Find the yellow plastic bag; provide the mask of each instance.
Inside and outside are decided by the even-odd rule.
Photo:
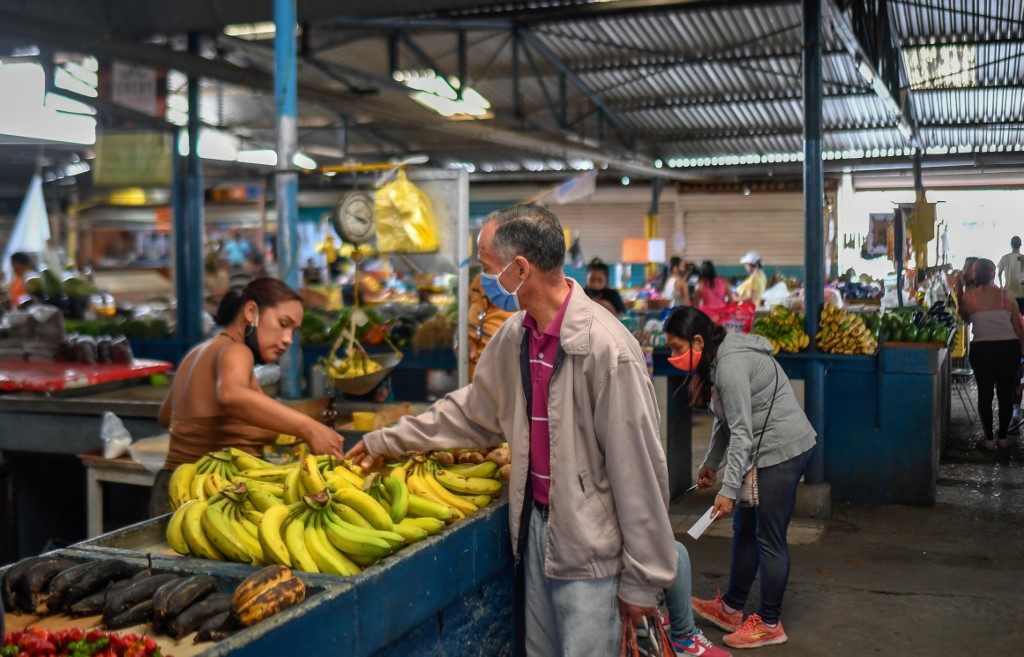
[[[430,198],[408,180],[404,171],[400,169],[395,180],[378,189],[375,196],[377,223],[377,247],[380,252],[393,253],[423,253],[437,251],[438,245],[436,223]]]

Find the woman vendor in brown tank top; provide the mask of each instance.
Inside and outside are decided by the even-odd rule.
[[[180,363],[171,389],[160,410],[158,421],[170,430],[170,449],[164,468],[158,475],[151,498],[150,513],[155,516],[168,511],[167,482],[173,469],[182,463],[193,462],[208,452],[233,446],[257,455],[263,445],[282,433],[294,435],[306,442],[314,454],[330,454],[343,459],[343,439],[337,432],[314,419],[267,396],[254,376],[253,365],[277,361],[292,343],[294,334],[301,324],[303,310],[300,296],[280,280],[262,277],[251,282],[240,292],[229,292],[221,302],[216,319],[225,331],[192,349]]]

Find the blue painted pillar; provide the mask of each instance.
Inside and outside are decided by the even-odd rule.
[[[816,335],[824,294],[824,258],[822,128],[821,26],[822,0],[803,0],[804,47],[803,51],[804,147],[805,256],[805,296],[806,312],[805,327],[812,340],[812,351],[817,352]],[[808,484],[824,483],[824,468],[825,414],[824,391],[825,362],[815,357],[808,363],[805,384],[805,411],[818,437],[818,444],[805,476]]]
[[[198,151],[199,134],[201,125],[200,110],[200,78],[191,74],[187,79],[188,117],[187,133],[189,144],[189,153],[185,160],[185,174],[182,182],[177,140],[174,146],[175,160],[174,210],[175,226],[175,248],[178,335],[187,345],[194,345],[203,339],[202,321],[204,294],[203,262],[204,250],[204,184],[202,164]],[[191,54],[199,53],[201,36],[192,32],[188,37],[188,49]]]
[[[298,175],[294,168],[293,159],[297,151],[297,85],[296,0],[274,0],[275,42],[275,105],[277,120],[277,169],[275,183],[277,218],[277,254],[282,280],[295,290],[299,287],[297,209]],[[297,340],[281,358],[281,393],[286,398],[299,398],[302,394],[301,365],[301,352]]]

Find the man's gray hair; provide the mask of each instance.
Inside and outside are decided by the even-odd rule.
[[[484,224],[497,222],[498,226],[493,237],[492,247],[497,255],[506,263],[518,256],[523,256],[529,262],[546,274],[563,267],[565,260],[565,237],[560,223],[555,215],[543,207],[517,204],[490,213],[484,220]]]

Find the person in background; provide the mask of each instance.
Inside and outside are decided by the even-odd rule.
[[[690,304],[689,286],[687,281],[690,270],[679,256],[673,256],[670,260],[669,266],[664,270],[659,291],[662,297],[671,301],[671,308]]]
[[[1011,448],[1012,444],[1007,435],[1011,421],[1015,381],[1024,345],[1024,330],[1016,300],[995,284],[996,266],[990,259],[978,259],[973,266],[974,287],[966,291],[960,301],[959,314],[972,325],[972,337],[968,355],[977,385],[978,409],[984,436],[977,447],[985,452]],[[993,424],[993,387],[999,404],[998,442],[994,441]]]
[[[245,265],[252,250],[252,248],[248,241],[243,239],[240,231],[234,231],[232,238],[225,243],[223,252],[231,268],[239,268]]]
[[[725,279],[718,276],[712,261],[702,261],[698,271],[698,279],[692,299],[693,305],[699,308],[717,309],[727,304],[736,302],[736,296]]]
[[[754,251],[750,251],[740,259],[740,263],[744,265],[748,275],[746,279],[737,287],[736,294],[740,302],[750,302],[759,308],[762,304],[762,299],[767,287],[767,278],[764,272],[760,255]]]
[[[36,269],[33,260],[27,253],[21,252],[15,252],[10,257],[10,262],[13,273],[10,290],[10,298],[12,308],[17,308],[23,303],[31,298],[27,292],[24,281],[25,274]]]
[[[624,315],[626,311],[624,303],[618,291],[608,287],[609,275],[609,266],[596,257],[588,265],[586,269],[586,285],[584,289],[585,294],[600,305],[604,307],[617,317]]]
[[[1024,313],[1024,256],[1020,251],[1022,242],[1020,236],[1012,236],[1011,241],[1011,252],[1001,257],[997,266],[997,270],[1000,284],[1017,301],[1019,313]]]
[[[642,617],[655,614],[658,596],[676,578],[677,556],[668,515],[667,466],[659,435],[657,401],[641,347],[629,331],[584,294],[582,288],[564,276],[565,240],[558,219],[543,207],[517,205],[489,214],[478,237],[482,287],[494,305],[512,314],[484,350],[471,384],[444,397],[421,416],[406,416],[395,426],[368,433],[347,455],[365,467],[388,456],[465,446],[485,447],[507,441],[512,455],[508,510],[515,567],[516,607],[515,645],[532,657],[601,657],[619,654],[623,623],[642,624]]]
[[[730,576],[726,593],[709,600],[692,598],[693,613],[728,632],[723,643],[734,648],[753,648],[787,642],[788,638],[779,617],[789,574],[790,562],[787,544],[787,531],[793,512],[798,484],[815,448],[816,435],[794,395],[787,375],[773,358],[771,345],[761,336],[733,333],[713,323],[707,315],[690,306],[674,310],[665,322],[666,343],[673,352],[668,363],[690,375],[691,406],[709,404],[713,416],[712,437],[707,454],[698,472],[698,488],[714,487],[724,459],[721,489],[715,499],[712,518],[735,512]],[[746,476],[756,466],[758,502],[737,506]],[[751,588],[758,573],[760,580],[759,610],[743,620],[743,612]]]
[[[343,439],[338,433],[314,419],[267,396],[254,375],[254,365],[276,362],[291,344],[302,322],[303,308],[299,295],[279,279],[263,278],[252,281],[240,291],[229,291],[221,301],[216,318],[223,332],[193,348],[180,363],[171,388],[160,409],[157,420],[162,426],[169,427],[170,447],[164,467],[157,475],[150,500],[150,514],[154,517],[170,511],[167,489],[171,474],[178,465],[195,461],[208,452],[234,446],[259,456],[263,444],[271,442],[280,434],[293,435],[305,441],[314,454],[330,454],[343,459]]]
[[[504,311],[491,302],[483,290],[481,283],[481,277],[478,273],[470,284],[469,323],[468,340],[469,381],[473,380],[476,368],[484,348],[497,331],[513,313]]]

